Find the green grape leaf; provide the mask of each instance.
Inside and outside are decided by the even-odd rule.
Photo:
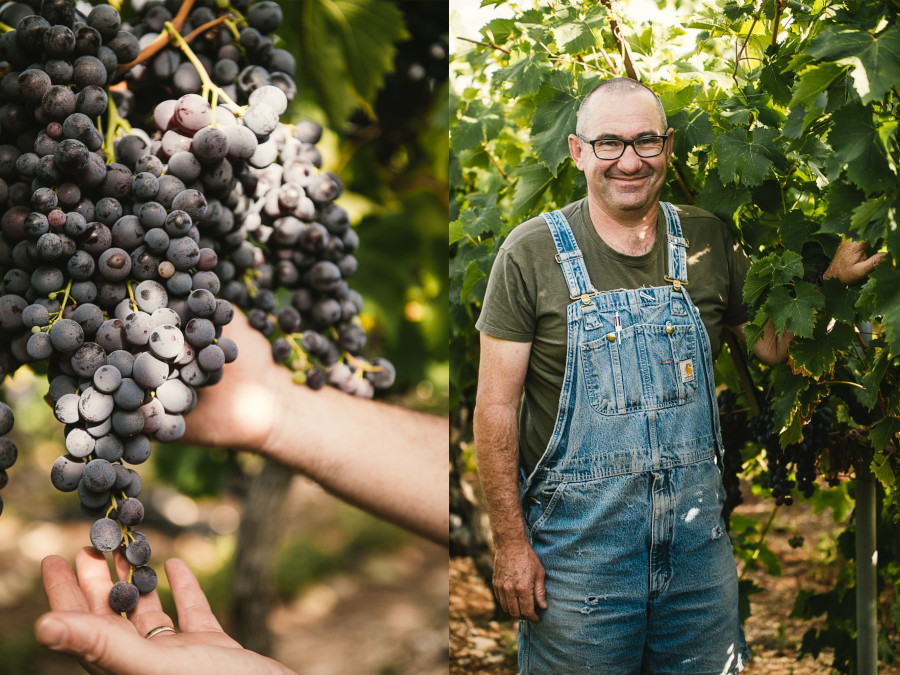
[[[853,510],[855,501],[851,499],[847,491],[847,483],[842,483],[832,488],[818,489],[813,498],[813,512],[817,514],[821,512],[826,508],[831,508],[833,521],[837,523],[846,522]]]
[[[843,234],[849,231],[851,214],[864,201],[864,194],[855,186],[842,181],[831,185],[826,194],[826,214],[818,233],[823,233]]]
[[[492,85],[499,87],[506,83],[510,85],[506,91],[510,99],[536,93],[547,76],[550,70],[548,55],[544,52],[538,52],[533,54],[525,53],[516,53],[522,57],[508,66],[495,71],[492,77]]]
[[[563,23],[551,29],[554,39],[558,48],[562,51],[568,54],[576,55],[591,48],[596,46],[597,40],[591,26],[581,21],[573,21],[571,22]]]
[[[885,338],[893,353],[900,353],[900,275],[890,261],[884,261],[874,269],[862,290],[858,305],[871,303],[873,307],[873,313],[882,317]]]
[[[796,106],[791,108],[786,122],[782,131],[783,134],[786,138],[799,139],[805,129],[804,120],[806,116],[807,112],[805,108],[801,106]]]
[[[485,106],[479,101],[471,101],[460,114],[457,121],[450,131],[451,148],[457,153],[479,145],[498,136],[504,127],[504,122],[501,111],[495,106]]]
[[[797,81],[794,86],[790,106],[799,106],[808,107],[815,102],[821,93],[825,91],[846,68],[833,62],[808,66],[799,72]]]
[[[518,33],[518,28],[514,19],[498,18],[492,20],[483,26],[480,32],[495,44],[505,44],[510,38]]]
[[[698,85],[691,84],[680,89],[661,93],[659,97],[662,103],[667,116],[668,117],[673,115],[687,107],[695,101],[697,97]]]
[[[832,126],[827,138],[834,151],[836,160],[847,167],[847,176],[849,180],[869,194],[887,189],[896,182],[896,177],[893,173],[885,155],[880,141],[877,124],[870,110],[856,103],[849,103],[832,114]]]
[[[798,339],[793,341],[790,346],[789,351],[792,360],[791,365],[795,372],[809,376],[817,379],[824,375],[832,372],[837,361],[839,354],[847,351],[851,342],[855,342],[855,330],[850,326],[843,323],[835,323],[831,331],[827,331],[827,322],[818,322],[811,340]]]
[[[774,150],[773,141],[780,136],[778,131],[762,128],[749,132],[741,128],[735,128],[719,136],[714,144],[718,162],[719,173],[724,182],[738,183],[747,187],[752,187],[760,184],[766,176],[773,163],[770,157]]]
[[[555,177],[560,164],[570,156],[567,140],[568,135],[575,132],[576,117],[580,101],[571,87],[561,90],[543,86],[536,100],[538,106],[532,119],[532,130],[531,142],[537,157]]]
[[[780,228],[782,241],[785,247],[791,251],[799,253],[803,251],[804,246],[812,239],[817,229],[817,225],[800,211],[796,210],[790,212],[783,217]]]
[[[773,368],[773,378],[771,388],[771,407],[774,427],[780,434],[788,430],[792,421],[792,415],[799,402],[800,393],[807,389],[811,381],[808,377],[796,374],[786,364]],[[792,430],[792,433],[802,432],[802,424],[800,430]]]
[[[402,10],[393,3],[376,0],[309,0],[302,3],[286,3],[285,26],[297,26],[297,45],[294,52],[297,56],[298,81],[314,88],[321,104],[335,127],[340,127],[359,106],[372,115],[371,106],[377,92],[382,85],[384,76],[394,70],[395,42],[410,37],[404,25]]]
[[[771,287],[771,274],[762,275],[757,270],[755,264],[748,273],[742,290],[744,303],[749,307],[755,307],[757,303]]]
[[[477,260],[471,260],[466,268],[463,280],[462,288],[460,294],[460,298],[461,302],[467,302],[480,282],[486,285],[486,275],[479,265]]]
[[[764,65],[760,75],[760,81],[765,90],[771,95],[773,101],[781,105],[787,105],[791,99],[792,95],[791,89],[795,74],[789,70],[785,71],[783,64],[780,59]]]
[[[466,237],[461,220],[451,221],[449,228],[449,244],[452,244]]]
[[[812,42],[806,52],[818,58],[833,61],[840,60],[851,63],[854,67],[852,75],[854,86],[864,104],[880,100],[900,79],[900,26],[895,25],[874,36],[867,31],[853,30],[841,30],[836,27],[828,27]]]
[[[856,319],[856,304],[859,297],[859,291],[852,287],[847,287],[835,278],[828,278],[820,289],[825,298],[825,315],[845,324],[852,325]]]
[[[869,434],[869,440],[874,450],[879,450],[886,447],[900,432],[900,418],[892,415],[883,418],[879,420],[870,427]]]
[[[514,174],[517,179],[513,201],[511,208],[511,216],[517,216],[530,215],[538,202],[547,189],[554,180],[554,176],[541,164],[529,164],[515,170]]]
[[[890,455],[886,453],[879,453],[874,456],[871,463],[871,470],[876,479],[886,488],[894,487],[896,481],[896,477],[893,470],[890,459]],[[892,436],[895,435],[900,428],[900,421],[896,418],[888,418],[898,425],[892,431]],[[874,426],[870,434],[870,440],[876,432]],[[880,430],[878,430],[879,435],[880,437]]]
[[[882,349],[877,351],[875,356],[864,375],[860,380],[860,384],[865,388],[857,392],[858,399],[870,410],[874,408],[878,401],[878,396],[881,384],[890,363],[887,350]]]
[[[749,190],[732,184],[724,185],[717,169],[711,169],[707,175],[705,183],[700,193],[696,198],[696,205],[714,214],[727,223],[735,223],[737,214],[741,207],[751,202],[751,195]]]
[[[812,337],[816,319],[816,310],[824,307],[824,298],[813,285],[807,282],[797,281],[794,285],[794,297],[785,286],[778,286],[769,294],[765,306],[769,316],[772,320],[779,336],[787,330],[800,337]]]
[[[776,285],[784,285],[789,283],[796,278],[803,276],[804,269],[802,256],[794,251],[786,251],[779,256],[774,253],[775,259],[773,266],[773,283]]]

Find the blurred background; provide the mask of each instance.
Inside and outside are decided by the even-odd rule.
[[[141,529],[149,535],[157,569],[170,556],[182,557],[196,573],[226,631],[301,673],[320,675],[354,673],[427,675],[448,672],[448,551],[388,525],[332,498],[313,483],[237,453],[171,445],[156,445],[150,461],[140,467],[147,515]],[[431,414],[448,414],[448,284],[445,229],[448,218],[448,3],[393,0],[293,0],[281,4],[285,17],[275,45],[295,53],[299,93],[286,115],[288,123],[310,118],[327,128],[319,147],[327,170],[338,172],[347,188],[338,203],[348,211],[360,238],[359,272],[350,285],[365,297],[363,320],[369,334],[368,355],[388,357],[397,367],[397,382],[381,399]],[[24,367],[0,386],[0,398],[15,408],[16,424],[11,436],[21,452],[3,494],[4,510],[0,520],[0,675],[52,675],[81,671],[75,662],[37,646],[31,630],[35,619],[48,609],[40,585],[40,559],[53,553],[72,561],[77,550],[89,543],[90,518],[83,516],[73,495],[56,492],[49,483],[49,468],[62,452],[63,430],[43,400],[47,381]],[[272,597],[254,591],[269,573],[274,580]],[[165,577],[160,574],[160,594],[168,611],[173,609]]]

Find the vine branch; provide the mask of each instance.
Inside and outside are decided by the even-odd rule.
[[[167,46],[171,40],[171,36],[168,36],[166,31],[162,30],[156,39],[141,51],[136,59],[129,63],[120,65],[117,69],[116,76],[119,77],[130,69],[152,57]],[[195,0],[185,0],[171,23],[176,31],[180,31],[192,8]]]
[[[509,177],[503,170],[488,149],[486,140],[481,144],[491,163],[496,169],[501,176],[508,184],[513,182]]]
[[[641,81],[633,65],[627,44],[621,36],[620,27],[613,12],[612,4],[612,0],[602,0],[602,4],[607,8],[610,14],[610,28],[614,38],[622,54],[626,71],[628,77],[639,82]]]
[[[510,56],[511,51],[505,49],[495,44],[478,41],[463,37],[458,37],[457,39],[477,45],[487,47],[496,50],[500,51]]]

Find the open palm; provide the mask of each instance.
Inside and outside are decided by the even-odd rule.
[[[143,636],[158,626],[174,627],[173,621],[163,610],[156,590],[141,597],[137,606],[126,618],[112,610],[107,599],[113,584],[105,558],[91,547],[78,552],[75,562],[76,574],[65,560],[56,556],[46,557],[42,564],[43,583],[51,611],[38,619],[34,630],[38,641],[52,649],[74,655],[89,672],[99,675],[169,675],[205,673],[252,675],[284,675],[292,672],[277,662],[245,649],[226,634],[212,612],[195,576],[183,561],[173,558],[166,563],[166,570],[177,611],[179,633],[163,632],[149,639]],[[127,576],[128,565],[119,555],[115,557],[120,578]]]

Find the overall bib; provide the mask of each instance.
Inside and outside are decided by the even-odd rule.
[[[546,572],[547,607],[537,623],[519,622],[519,664],[521,675],[725,675],[740,672],[747,660],[747,649],[738,614],[738,582],[732,548],[721,515],[725,495],[719,469],[721,437],[709,340],[698,311],[687,293],[686,241],[675,209],[669,203],[660,203],[666,220],[668,259],[667,286],[603,292],[594,290],[569,224],[560,211],[543,215],[552,233],[559,261],[573,301],[567,308],[567,359],[556,424],[546,451],[530,476],[522,478],[523,509],[530,541]]]

